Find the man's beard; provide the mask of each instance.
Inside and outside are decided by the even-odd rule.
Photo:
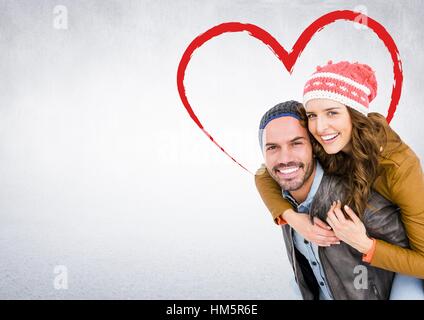
[[[281,187],[283,191],[295,191],[301,188],[311,175],[313,171],[313,167],[312,162],[308,163],[307,165],[303,163],[299,162],[290,162],[286,164],[280,164],[272,168],[271,175],[274,179]],[[304,175],[297,176],[291,179],[283,179],[279,177],[276,171],[279,169],[283,169],[289,167],[295,167],[296,165],[303,174]]]

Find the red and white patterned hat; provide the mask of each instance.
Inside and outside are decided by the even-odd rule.
[[[322,67],[317,67],[317,71],[309,78],[304,87],[304,105],[307,110],[307,102],[313,99],[330,99],[341,103],[356,110],[365,115],[369,113],[369,103],[375,98],[377,91],[377,83],[374,71],[367,65],[356,62],[352,63],[345,61],[333,64],[330,60],[328,64]]]

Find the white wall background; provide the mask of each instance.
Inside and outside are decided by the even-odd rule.
[[[290,284],[292,272],[287,260],[280,229],[274,225],[254,186],[253,177],[220,152],[194,124],[183,107],[176,88],[176,69],[185,48],[196,36],[219,23],[233,21],[254,23],[267,30],[289,50],[308,24],[327,12],[340,9],[362,10],[385,26],[397,43],[403,63],[404,83],[401,100],[392,125],[420,157],[424,159],[423,125],[424,42],[422,20],[424,5],[421,1],[254,1],[29,1],[0,0],[0,298],[111,299],[296,299]],[[376,69],[380,91],[371,109],[386,114],[393,82],[391,60],[384,46],[371,31],[358,29],[351,22],[336,22],[316,35],[303,52],[291,77],[266,46],[244,33],[228,34],[214,39],[196,51],[187,70],[186,89],[193,107],[207,130],[232,154],[252,171],[261,163],[256,129],[262,114],[276,103],[291,99],[300,100],[304,80],[317,66],[331,60],[356,60],[370,64]],[[55,5],[64,5],[68,11],[68,30],[53,29]],[[68,271],[68,290],[56,290],[53,284],[56,265],[65,265]]]

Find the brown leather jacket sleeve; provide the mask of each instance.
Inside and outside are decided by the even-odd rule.
[[[377,240],[374,254],[371,261],[371,265],[389,270],[424,279],[424,177],[418,157],[409,148],[402,153],[403,161],[394,161],[391,166],[391,170],[387,170],[385,176],[376,181],[375,186],[376,190],[381,189],[383,194],[391,201],[399,206],[401,210],[401,219],[404,225],[409,241],[410,249],[403,248],[393,245],[381,240]]]
[[[277,182],[271,177],[266,168],[264,164],[256,171],[255,177],[255,183],[258,191],[263,201],[270,212],[276,224],[284,224],[285,222],[280,215],[285,211],[292,208],[289,202],[283,198],[281,188]]]

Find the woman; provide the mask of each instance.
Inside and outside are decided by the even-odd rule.
[[[318,68],[306,83],[304,90],[304,104],[308,117],[308,124],[315,155],[321,163],[327,174],[341,175],[348,179],[349,195],[346,199],[342,199],[360,218],[364,211],[371,188],[375,190],[401,208],[402,219],[409,238],[410,249],[398,247],[381,240],[368,238],[360,220],[356,223],[349,219],[344,219],[341,204],[334,204],[330,209],[327,221],[339,239],[349,244],[364,254],[364,260],[374,266],[414,277],[424,278],[424,178],[419,159],[413,152],[388,125],[384,117],[376,113],[368,113],[369,103],[376,97],[377,85],[374,73],[369,66],[357,63],[342,62],[334,64],[330,62],[325,66]],[[294,212],[290,205],[281,195],[280,187],[265,170],[258,170],[255,180],[259,193],[278,224],[286,223],[283,217],[295,217]]]

